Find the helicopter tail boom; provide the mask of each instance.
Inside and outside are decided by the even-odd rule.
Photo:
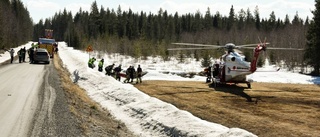
[[[254,56],[252,61],[251,62],[250,70],[252,73],[256,71],[257,67],[257,62],[259,55],[261,51],[265,51],[266,49],[266,43],[265,43],[261,45],[259,43],[255,49],[254,47]]]

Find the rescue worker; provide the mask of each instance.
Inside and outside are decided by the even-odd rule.
[[[99,62],[98,67],[98,71],[100,72],[104,71],[103,70],[104,58],[103,60],[102,58]]]
[[[111,72],[114,66],[114,64],[110,65],[106,67],[105,66],[106,75],[110,76],[112,72]]]
[[[122,69],[121,68],[121,63],[119,66],[114,69],[115,75],[116,80],[120,81],[121,80],[120,73]]]
[[[140,66],[141,65],[138,65],[137,72],[137,79],[136,83],[139,84],[137,83],[142,83],[141,77],[142,75],[142,70]]]
[[[14,56],[14,52],[15,52],[13,48],[9,51],[11,59],[11,64],[13,62]]]
[[[89,68],[93,68],[92,69],[95,67],[94,63],[96,60],[93,56],[90,60],[89,58],[88,64]]]
[[[131,66],[129,66],[126,71],[126,80],[125,78],[124,83],[128,83],[130,79]]]

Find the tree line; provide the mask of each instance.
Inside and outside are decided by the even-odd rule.
[[[253,43],[259,43],[259,36],[262,40],[267,37],[267,41],[271,43],[268,47],[301,48],[310,49],[305,51],[272,50],[268,50],[264,57],[268,56],[273,63],[279,63],[283,60],[290,69],[296,66],[319,66],[319,61],[314,60],[319,58],[316,53],[308,54],[312,51],[319,51],[317,44],[317,40],[312,33],[320,32],[308,28],[317,28],[316,17],[317,9],[313,12],[315,16],[313,20],[299,18],[298,11],[292,19],[287,15],[284,19],[277,18],[274,12],[271,12],[269,18],[260,18],[259,7],[256,7],[252,12],[249,8],[245,10],[241,9],[236,13],[232,5],[228,16],[221,15],[219,12],[211,13],[209,7],[204,15],[198,11],[194,13],[189,13],[180,15],[177,11],[175,14],[169,14],[166,10],[160,9],[157,14],[142,12],[133,12],[130,8],[126,11],[119,6],[116,10],[102,7],[98,8],[96,1],[92,2],[90,11],[84,11],[80,8],[78,12],[74,15],[65,9],[56,13],[53,17],[42,20],[32,26],[32,20],[29,15],[28,11],[19,0],[5,0],[1,2],[0,11],[0,46],[3,48],[13,45],[18,45],[30,39],[31,32],[33,41],[37,41],[39,37],[43,37],[45,29],[54,29],[54,38],[58,41],[65,41],[70,46],[80,49],[85,49],[89,44],[96,50],[112,53],[118,53],[132,56],[137,58],[143,57],[160,55],[166,61],[170,56],[175,55],[182,60],[186,57],[193,57],[203,60],[213,58],[218,58],[223,54],[224,50],[200,50],[190,51],[168,52],[166,48],[172,48],[177,46],[170,44],[173,42],[182,42],[223,45],[230,42],[234,43],[237,45]],[[252,52],[251,50],[243,50],[244,54],[250,59]]]
[[[31,40],[32,36],[33,28],[33,22],[31,18],[27,9],[20,0],[1,0],[0,3],[0,49],[7,49],[11,48],[16,47],[19,45],[25,44],[27,41]]]
[[[130,9],[124,12],[119,5],[117,10],[101,7],[99,9],[96,2],[93,2],[90,11],[83,11],[81,8],[74,16],[66,10],[57,13],[51,18],[41,21],[35,25],[34,40],[43,34],[44,28],[50,28],[54,30],[54,37],[58,40],[66,41],[70,46],[81,49],[91,45],[96,49],[111,52],[117,52],[123,54],[133,55],[137,57],[142,56],[157,55],[168,56],[169,54],[166,49],[173,46],[169,43],[176,42],[185,42],[209,44],[216,44],[223,45],[230,42],[240,45],[240,44],[259,43],[258,37],[267,37],[272,46],[279,47],[304,47],[306,40],[305,36],[309,25],[309,19],[304,20],[299,17],[298,12],[291,21],[288,15],[282,20],[276,17],[274,12],[270,13],[270,18],[261,18],[259,14],[259,9],[257,6],[252,13],[249,9],[245,10],[241,9],[237,14],[231,5],[229,16],[223,16],[218,12],[214,14],[210,13],[210,9],[203,15],[199,12],[179,15],[177,11],[174,15],[168,13],[166,10],[160,9],[157,14],[143,12],[135,13]]]

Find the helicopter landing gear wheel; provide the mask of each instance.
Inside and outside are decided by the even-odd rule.
[[[251,83],[247,83],[248,88],[251,89]]]

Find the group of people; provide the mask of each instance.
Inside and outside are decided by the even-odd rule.
[[[116,79],[116,80],[120,81],[121,79],[120,73],[122,69],[121,67],[121,63],[119,66],[115,67],[114,68],[115,64],[111,64],[113,65],[109,65],[105,67],[106,74],[105,72],[105,74],[109,76],[114,75],[114,76]]]
[[[142,83],[142,78],[141,80],[142,74],[142,69],[139,64],[136,72],[134,66],[129,66],[126,71],[126,80],[125,78],[124,83],[132,83],[136,75],[136,79],[137,77],[136,83]],[[105,70],[105,74],[109,76],[114,76],[116,80],[121,81],[121,72],[122,68],[121,67],[121,63],[119,66],[115,67],[115,64],[113,64],[106,66],[104,69]],[[88,63],[88,67],[93,69],[95,66],[94,62],[97,60],[93,57],[89,59]],[[98,71],[101,72],[103,71],[104,62],[104,59],[101,59],[98,63]]]
[[[17,52],[19,59],[19,63],[25,62],[26,52],[26,48],[24,48],[26,47],[22,48]]]
[[[134,66],[129,66],[126,71],[126,80],[125,78],[124,83],[130,83],[128,82],[132,83],[135,76],[136,76],[137,80],[136,78],[136,83],[142,83],[142,78],[141,80],[142,74],[142,68],[140,66],[139,64],[136,72]]]
[[[18,58],[19,56],[19,63],[26,62],[25,60],[27,51],[25,47],[23,48],[22,48],[17,52]],[[15,52],[13,48],[10,50],[7,51],[10,53],[11,60],[10,63],[13,63],[14,58],[14,54]],[[31,61],[33,57],[33,53],[31,56],[30,51],[28,51],[30,59]]]

